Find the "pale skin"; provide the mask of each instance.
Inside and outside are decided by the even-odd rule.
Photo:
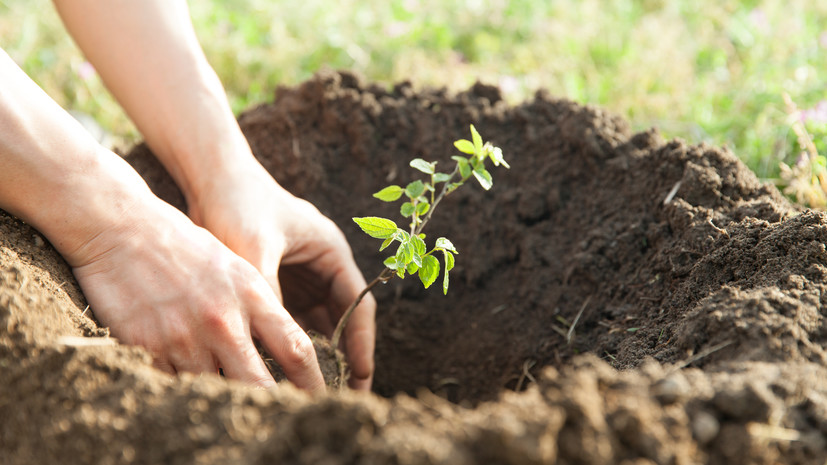
[[[222,85],[203,54],[192,27],[184,0],[59,0],[54,2],[68,30],[184,193],[189,209],[187,216],[155,197],[137,173],[115,154],[98,144],[0,50],[0,206],[40,230],[70,264],[98,320],[123,343],[145,346],[154,356],[156,367],[168,372],[216,373],[220,367],[227,377],[255,386],[269,387],[275,384],[254,346],[255,337],[282,366],[290,381],[311,393],[324,391],[324,384],[314,351],[304,328],[330,335],[341,314],[366,285],[341,231],[312,205],[287,193],[256,161],[231,112]],[[351,368],[351,388],[370,389],[373,372],[375,302],[368,296],[349,323],[344,346]],[[291,273],[279,275],[279,267],[290,265]]]

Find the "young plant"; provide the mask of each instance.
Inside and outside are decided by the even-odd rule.
[[[377,284],[386,282],[395,276],[402,277],[417,274],[425,288],[431,287],[439,275],[440,265],[437,255],[443,255],[443,293],[447,293],[449,282],[449,272],[454,266],[457,250],[448,238],[438,237],[430,251],[425,241],[426,236],[422,231],[443,199],[463,185],[473,176],[486,191],[493,186],[492,177],[485,166],[488,159],[496,166],[510,167],[504,159],[501,149],[483,140],[473,125],[470,125],[471,140],[462,139],[454,142],[454,146],[467,157],[458,155],[451,157],[456,163],[451,172],[437,172],[437,162],[428,162],[418,157],[411,161],[410,166],[426,175],[425,180],[416,180],[404,186],[390,185],[372,195],[385,202],[394,202],[404,197],[400,210],[402,217],[410,219],[406,229],[400,228],[393,220],[380,217],[370,217],[352,218],[368,236],[383,240],[379,251],[387,249],[395,242],[399,243],[395,253],[384,260],[385,269],[363,290],[343,315],[336,327],[331,343],[334,348],[338,346],[343,331],[353,311],[367,293]]]

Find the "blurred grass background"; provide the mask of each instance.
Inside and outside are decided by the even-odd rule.
[[[194,25],[209,59],[224,83],[235,112],[270,99],[277,84],[298,84],[323,67],[353,69],[370,80],[388,83],[409,79],[417,86],[446,86],[454,90],[466,88],[476,80],[499,86],[512,104],[531,97],[538,88],[575,101],[599,105],[626,116],[638,130],[656,125],[666,136],[730,146],[761,178],[777,178],[780,160],[793,163],[799,152],[782,96],[786,91],[801,109],[815,109],[807,115],[817,115],[818,103],[827,99],[827,2],[808,0],[438,0],[305,0],[298,2],[263,0],[205,0],[189,2]],[[140,137],[66,34],[49,0],[0,0],[0,46],[63,107],[91,114],[124,145]]]

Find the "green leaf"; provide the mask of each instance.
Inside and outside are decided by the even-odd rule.
[[[502,151],[499,147],[492,147],[491,152],[490,150],[489,157],[495,166],[499,166],[501,164],[506,168],[510,169],[509,164],[505,161],[503,156]]]
[[[458,253],[451,241],[444,237],[439,237],[436,241],[435,247],[437,248],[446,250],[458,254]]]
[[[395,237],[391,237],[384,240],[379,250],[380,252],[387,248],[390,244],[394,241]]]
[[[427,250],[427,247],[424,241],[418,236],[411,236],[411,242],[414,248],[414,251],[420,256],[425,254]]]
[[[406,231],[400,228],[399,228],[395,234],[394,235],[395,239],[401,241],[399,242],[405,241],[410,239],[410,234]]]
[[[483,145],[483,141],[481,135],[477,131],[473,124],[471,124],[470,127],[473,143],[475,149],[474,153],[479,153],[482,149]]]
[[[410,237],[406,242],[410,244],[411,250],[411,258],[410,260],[418,266],[422,266],[422,255],[426,254],[427,247],[423,240],[415,235]],[[409,270],[409,273],[413,274],[415,272]]]
[[[419,202],[421,203],[417,204],[416,209],[417,215],[422,216],[426,214],[429,210],[431,205],[427,202]]]
[[[470,163],[472,170],[484,169],[485,165],[484,164],[484,158],[482,159],[475,157],[474,157],[469,160],[469,165]]]
[[[446,173],[435,173],[433,179],[434,183],[438,183],[445,182],[449,181],[451,179],[451,175]]]
[[[447,250],[443,250],[444,257],[445,261],[445,267],[446,273],[452,269],[454,268],[455,262],[455,258],[453,254]]]
[[[444,257],[445,261],[445,267],[443,279],[443,292],[446,296],[449,285],[449,271],[454,268],[454,264],[455,260],[453,254],[447,250],[443,250]]]
[[[405,191],[406,195],[412,199],[415,199],[424,193],[425,189],[424,183],[420,180],[416,180],[406,186]]]
[[[439,262],[434,256],[428,256],[423,258],[422,266],[419,270],[419,276],[425,288],[427,288],[434,283],[438,276],[440,267]]]
[[[379,217],[364,217],[360,218],[354,217],[353,220],[367,234],[372,237],[382,239],[387,239],[393,237],[397,230],[397,225],[391,220]]]
[[[463,159],[462,161],[458,161],[458,163],[459,171],[463,180],[464,180],[471,176],[472,168],[467,160]]]
[[[402,242],[397,250],[396,256],[396,260],[399,265],[405,267],[413,260],[414,251],[414,247],[409,239]]]
[[[489,190],[492,186],[493,182],[492,178],[489,172],[483,168],[473,170],[474,177],[478,180],[480,184],[485,190]]]
[[[395,270],[397,266],[397,262],[395,257],[391,255],[391,257],[386,258],[383,263],[388,268],[392,270]]]
[[[407,273],[412,275],[416,273],[420,268],[416,263],[412,262],[408,264],[407,269]]]
[[[454,142],[455,147],[461,152],[468,154],[474,154],[475,152],[474,148],[474,144],[470,141],[463,139],[461,139]]]
[[[391,185],[373,194],[373,196],[383,201],[388,202],[392,202],[398,200],[404,192],[404,190],[402,187],[395,185]]]
[[[423,159],[419,158],[415,158],[410,162],[410,166],[424,173],[429,174],[434,174],[435,170],[435,163],[433,164],[428,162]]]
[[[414,205],[410,202],[406,202],[401,205],[400,212],[403,216],[407,218],[409,217],[414,213],[415,209]]]

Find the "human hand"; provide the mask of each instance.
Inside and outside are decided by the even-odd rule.
[[[283,303],[303,325],[326,333],[365,284],[354,263],[350,250],[340,231],[312,206],[291,196],[277,185],[255,160],[238,126],[218,77],[207,61],[190,22],[186,2],[146,1],[121,4],[73,0],[57,2],[58,9],[67,27],[110,89],[136,124],[155,154],[185,193],[193,221],[210,231],[227,246],[258,269],[277,294],[284,290]],[[344,345],[352,368],[352,386],[367,388],[372,378],[374,337],[373,302],[369,297],[356,311],[349,325]]]
[[[339,228],[308,202],[295,197],[285,190],[251,157],[240,158],[233,167],[199,185],[199,191],[188,195],[189,213],[194,222],[206,228],[233,251],[253,265],[267,280],[293,317],[306,329],[313,329],[330,337],[340,317],[367,284],[354,261],[351,250]],[[369,389],[372,382],[375,333],[375,300],[368,294],[354,313],[348,325],[344,340],[344,347],[351,370],[350,386],[355,389]],[[252,160],[246,166],[242,160]]]
[[[324,383],[310,339],[283,307],[261,274],[207,231],[194,225],[185,215],[154,196],[139,175],[120,157],[97,144],[87,132],[28,78],[4,52],[0,54],[0,207],[25,221],[43,233],[72,267],[96,317],[122,342],[144,345],[154,356],[157,365],[169,372],[217,372],[220,366],[228,377],[267,387],[275,384],[252,341],[256,337],[282,366],[290,381],[310,391],[323,391]]]
[[[220,366],[226,376],[257,386],[268,387],[276,385],[253,344],[253,338],[259,340],[283,368],[288,378],[299,387],[313,392],[324,391],[324,383],[310,339],[282,306],[268,284],[255,268],[232,252],[207,231],[195,225],[184,214],[149,194],[128,207],[128,212],[115,227],[107,228],[80,247],[65,254],[96,316],[121,342],[144,346],[154,355],[156,367],[168,372],[216,373]]]

